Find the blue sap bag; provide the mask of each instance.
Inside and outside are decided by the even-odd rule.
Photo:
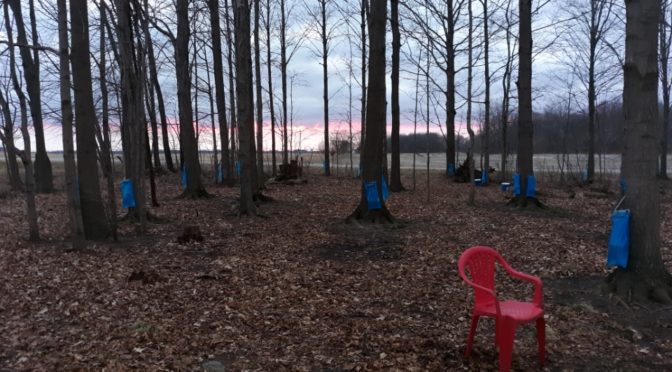
[[[125,179],[121,182],[120,186],[122,197],[122,207],[126,209],[135,208],[136,206],[136,202],[134,194],[133,183],[131,179]]]
[[[381,209],[382,207],[378,193],[377,182],[373,181],[366,181],[365,184],[365,192],[368,208],[370,210],[374,210]]]
[[[608,250],[607,267],[615,267],[627,268],[629,253],[629,233],[630,235],[629,225],[631,217],[631,213],[628,209],[615,211],[611,216],[612,224],[612,228],[608,244]]]

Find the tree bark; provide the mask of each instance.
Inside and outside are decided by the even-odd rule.
[[[534,175],[533,168],[533,136],[532,113],[532,92],[531,88],[532,78],[532,37],[531,20],[532,0],[519,0],[519,7],[520,16],[519,25],[519,57],[518,92],[519,101],[518,114],[519,125],[518,132],[518,143],[517,160],[518,172],[520,176],[520,195],[513,201],[517,205],[523,207],[528,206],[527,187],[527,183],[528,177]]]
[[[321,17],[320,30],[322,45],[322,56],[323,78],[323,98],[324,130],[324,168],[325,176],[330,176],[330,165],[329,126],[329,83],[328,70],[329,36],[327,33],[327,25],[326,10],[327,0],[319,0]],[[337,145],[336,151],[338,151],[338,147]]]
[[[4,100],[4,101],[0,106],[4,123],[2,130],[4,134],[3,139],[3,147],[5,151],[10,186],[12,191],[24,191],[24,185],[21,179],[16,154],[11,149],[15,148],[14,129],[14,120],[11,114],[12,111],[9,107],[8,103]]]
[[[234,80],[235,73],[233,64],[234,42],[231,36],[229,11],[228,0],[224,0],[226,29],[227,51],[227,59],[229,70],[229,84],[230,106],[230,144],[231,148],[230,152],[229,167],[226,173],[230,175],[229,177],[233,177],[234,171],[236,148],[236,134],[235,132],[237,123],[236,118],[236,96]]]
[[[236,52],[236,85],[239,126],[239,160],[241,164],[241,176],[240,181],[241,193],[239,209],[240,214],[256,216],[256,207],[254,203],[253,175],[254,153],[251,146],[253,139],[251,130],[254,122],[252,106],[250,101],[253,96],[252,87],[249,80],[252,73],[252,67],[250,33],[250,10],[248,0],[233,0],[236,14],[235,30]]]
[[[288,126],[287,97],[287,60],[286,51],[287,47],[286,42],[286,23],[285,0],[280,0],[280,11],[281,15],[280,34],[280,47],[281,59],[280,63],[281,75],[282,99],[282,109],[283,145],[283,153],[282,160],[285,165],[289,164]]]
[[[255,75],[256,79],[255,83],[256,91],[256,125],[257,123],[256,135],[257,177],[259,184],[263,184],[264,176],[263,142],[263,103],[262,90],[261,67],[260,34],[260,0],[254,0],[255,17],[254,22],[254,38],[255,60]]]
[[[126,0],[116,0],[117,16],[117,38],[120,61],[122,115],[121,119],[125,173],[125,178],[132,181],[134,195],[136,200],[136,207],[129,209],[129,214],[140,221],[140,230],[143,234],[146,230],[145,182],[144,181],[146,153],[146,145],[145,140],[148,135],[144,110],[144,74],[142,70],[144,56],[141,47],[136,46],[133,35],[133,26],[139,14],[132,11],[130,2]]]
[[[484,78],[485,82],[484,103],[484,126],[482,142],[483,140],[483,169],[488,177],[489,179],[490,165],[490,121],[491,111],[490,102],[490,93],[491,79],[489,61],[490,43],[488,5],[488,0],[482,0],[483,12],[483,38],[484,46],[483,50],[484,56]]]
[[[473,19],[472,2],[468,0],[468,45],[467,49],[468,53],[467,76],[467,112],[466,121],[469,138],[469,147],[467,157],[469,176],[469,193],[468,204],[474,206],[475,202],[474,165],[474,141],[475,135],[471,125],[472,115],[472,96],[473,74]]]
[[[106,238],[110,232],[100,191],[95,132],[96,120],[92,88],[89,35],[88,8],[86,0],[70,0],[72,46],[71,44],[71,60],[75,105],[75,114],[77,153],[77,162],[79,178],[79,185],[85,236],[89,239],[97,240]]]
[[[401,37],[399,29],[399,17],[398,10],[399,0],[390,0],[391,6],[392,49],[391,97],[391,102],[392,106],[391,110],[392,116],[391,145],[391,162],[390,185],[390,191],[395,192],[399,192],[404,189],[401,180],[400,149],[400,115],[399,92],[399,81],[400,59]]]
[[[623,153],[621,175],[627,186],[624,208],[629,208],[632,216],[630,223],[630,242],[629,259],[627,269],[619,269],[611,277],[611,290],[623,297],[637,301],[651,299],[672,304],[672,278],[666,270],[661,256],[660,241],[660,195],[656,177],[659,152],[658,141],[660,130],[657,95],[658,81],[658,60],[657,55],[658,29],[660,10],[660,0],[639,0],[626,2],[626,32],[624,74],[623,109],[625,121],[624,132],[625,145]]]
[[[266,10],[265,29],[267,38],[266,39],[267,67],[269,101],[269,106],[271,125],[271,137],[272,175],[274,178],[277,174],[276,141],[276,132],[275,128],[276,120],[275,115],[274,98],[272,70],[271,47],[271,10],[270,6],[271,0],[266,0]]]
[[[368,0],[361,0],[360,15],[361,61],[361,86],[360,125],[360,172],[363,167],[363,161],[362,157],[364,150],[363,148],[365,143],[366,131],[366,116],[367,112],[366,108],[367,98],[366,96],[367,92],[367,60],[366,56],[367,50],[367,18]]]
[[[454,44],[455,22],[456,18],[453,0],[446,0],[448,17],[447,21],[448,25],[448,32],[446,36],[446,57],[447,61],[446,78],[446,146],[447,175],[452,176],[450,171],[451,167],[453,171],[457,168],[455,156],[456,149],[455,140],[455,119],[456,115],[455,98],[455,48]]]
[[[31,50],[28,46],[26,31],[22,13],[21,5],[19,0],[6,0],[13,11],[17,32],[17,38],[18,44],[22,45],[19,49],[21,56],[24,77],[29,98],[30,111],[35,134],[36,154],[34,165],[35,169],[36,189],[37,193],[47,193],[53,191],[53,184],[52,167],[46,151],[41,103],[41,89],[39,60],[34,59],[37,55],[37,51],[31,56]],[[37,45],[38,41],[33,39],[33,44]],[[33,37],[37,34],[33,29]],[[31,15],[35,11],[31,8]],[[33,24],[33,28],[37,27]],[[31,0],[30,5],[33,4]]]
[[[75,152],[73,138],[73,113],[71,92],[69,44],[67,9],[66,0],[57,0],[58,16],[59,42],[59,67],[62,121],[62,134],[65,176],[66,192],[72,244],[73,249],[78,250],[85,247],[85,240],[81,206],[78,193],[76,164],[75,161]]]
[[[189,0],[177,0],[176,4],[177,28],[177,36],[175,46],[175,60],[177,80],[177,86],[181,142],[184,155],[184,167],[187,173],[187,185],[182,196],[187,197],[196,198],[208,196],[201,179],[201,168],[198,156],[198,150],[194,130],[194,126],[191,96],[191,83],[189,69],[189,21],[188,6]]]
[[[369,61],[369,82],[367,102],[367,120],[365,142],[362,158],[363,171],[360,203],[353,213],[348,217],[347,221],[367,221],[377,223],[393,223],[393,218],[386,206],[382,193],[383,171],[383,149],[386,119],[386,101],[385,62],[387,7],[387,0],[372,0],[369,22],[369,44],[370,48]],[[370,209],[367,202],[365,186],[367,182],[375,182],[377,186],[378,196],[381,205],[380,209]]]
[[[144,33],[145,37],[145,42],[147,46],[147,58],[150,82],[156,95],[157,108],[161,125],[161,133],[164,156],[167,169],[172,172],[176,172],[176,169],[172,157],[168,131],[168,125],[162,89],[158,80],[158,73],[151,34],[149,31],[149,27],[145,27]],[[148,0],[144,0],[145,14],[149,14]]]
[[[659,42],[660,74],[660,82],[662,86],[663,102],[663,125],[661,139],[661,144],[660,165],[659,176],[664,179],[668,179],[667,168],[667,162],[668,144],[670,117],[670,94],[671,88],[669,74],[669,67],[670,49],[672,41],[672,34],[667,15],[668,5],[668,1],[663,1],[661,9],[661,18],[659,26]]]

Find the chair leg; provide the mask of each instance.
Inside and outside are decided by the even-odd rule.
[[[540,365],[543,366],[545,361],[545,321],[542,314],[542,316],[536,320],[537,336],[538,340],[539,356]]]
[[[470,330],[468,337],[467,344],[465,351],[465,357],[469,357],[470,353],[471,353],[475,332],[477,328],[478,323],[480,316],[476,315],[472,315]]]
[[[497,328],[497,336],[496,336],[499,349],[499,372],[506,372],[510,371],[514,341],[517,324],[511,320],[502,319],[498,321],[499,325]]]

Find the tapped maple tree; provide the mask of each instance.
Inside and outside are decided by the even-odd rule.
[[[657,49],[660,8],[661,4],[660,0],[642,0],[626,2],[626,36],[624,74],[623,107],[625,121],[624,136],[625,142],[621,172],[622,179],[625,183],[625,196],[623,207],[629,209],[632,215],[630,226],[630,248],[627,269],[618,269],[609,277],[610,289],[618,295],[627,299],[641,300],[650,299],[666,303],[672,303],[672,277],[665,267],[661,254],[660,228],[661,224],[660,199],[659,187],[656,179],[659,150],[659,136],[661,124],[658,117],[658,68]]]
[[[366,116],[367,120],[364,146],[362,153],[362,182],[360,203],[352,214],[348,217],[347,221],[360,220],[375,222],[388,223],[393,222],[393,218],[386,205],[383,193],[384,183],[383,164],[386,118],[385,44],[386,38],[387,4],[386,0],[372,0],[369,18],[369,81]]]

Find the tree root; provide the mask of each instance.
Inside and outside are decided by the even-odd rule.
[[[346,218],[346,223],[360,223],[364,222],[374,224],[394,224],[395,221],[390,212],[384,207],[380,209],[374,210],[369,210],[368,206],[360,204],[353,213]]]
[[[547,207],[540,201],[534,197],[524,197],[519,195],[511,199],[507,204],[507,205],[522,209],[535,207],[539,209],[546,209]]]
[[[202,190],[196,190],[192,191],[186,190],[176,198],[181,199],[186,198],[195,199],[202,199],[200,198],[206,199],[215,197],[213,195],[208,193],[205,189],[200,189]]]
[[[621,300],[625,303],[644,303],[652,301],[664,304],[672,304],[672,276],[666,272],[658,274],[650,273],[643,274],[635,272],[618,269],[607,276],[606,282],[606,289],[613,295]]]
[[[117,221],[122,222],[136,223],[140,221],[137,210],[134,209],[129,211]],[[168,220],[164,218],[158,216],[154,214],[147,210],[146,213],[146,221],[152,223],[159,224],[168,222]]]

